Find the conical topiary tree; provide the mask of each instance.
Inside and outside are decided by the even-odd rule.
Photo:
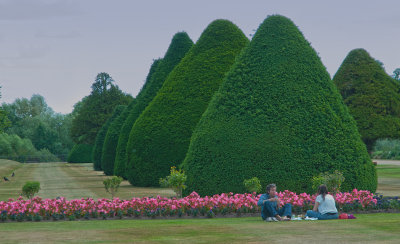
[[[168,175],[171,167],[180,164],[184,158],[187,150],[192,132],[199,119],[206,108],[213,94],[219,87],[225,74],[233,63],[237,55],[248,42],[248,40],[240,29],[229,21],[225,20],[216,20],[209,25],[202,34],[198,41],[179,64],[170,74],[155,98],[138,118],[132,128],[127,146],[128,160],[128,179],[131,184],[141,186],[158,186],[159,179]]]
[[[123,110],[126,106],[122,105],[117,105],[114,109],[111,116],[103,125],[96,136],[95,143],[93,147],[92,155],[93,165],[94,170],[98,171],[102,170],[102,163],[101,159],[102,155],[102,151],[105,137],[108,129],[112,122],[121,114]]]
[[[114,165],[115,153],[118,141],[119,134],[122,126],[129,113],[129,109],[133,108],[134,103],[131,103],[130,106],[131,107],[125,106],[121,114],[113,121],[111,123],[107,131],[104,141],[102,150],[101,161],[102,170],[104,171],[105,175],[114,175]]]
[[[243,51],[225,78],[222,86],[213,98],[198,124],[192,136],[190,147],[182,165],[187,175],[187,192],[195,191],[202,195],[208,195],[224,192],[245,192],[243,180],[258,176],[263,186],[269,183],[276,183],[281,191],[286,189],[298,192],[311,192],[311,179],[320,173],[337,169],[343,172],[346,179],[342,186],[345,191],[354,187],[375,191],[377,182],[375,169],[361,140],[354,120],[350,115],[330,77],[317,54],[292,22],[285,17],[277,15],[268,17],[259,27],[251,42]]]
[[[114,175],[124,177],[122,178],[126,179],[126,147],[127,141],[129,137],[130,130],[134,122],[133,117],[131,114],[132,109],[136,104],[137,98],[128,105],[127,112],[127,116],[124,121],[119,135],[116,150],[116,155],[114,161]],[[148,84],[151,78],[154,74],[156,70],[162,59],[157,59],[153,61],[146,79],[145,85]],[[141,91],[144,89],[142,87]]]
[[[67,162],[72,163],[91,163],[92,161],[92,154],[93,146],[88,144],[75,144],[69,153],[67,160]]]
[[[368,54],[367,50],[361,49],[355,49],[348,54],[333,79],[350,111],[357,123],[358,129],[369,150],[371,150],[373,145],[378,138],[400,138],[400,84],[388,75],[380,64]]]
[[[167,51],[163,59],[154,63],[151,69],[144,85],[142,89],[136,98],[137,103],[130,111],[130,112],[122,127],[118,141],[114,170],[115,175],[121,176],[125,178],[127,157],[126,150],[130,132],[135,121],[156,95],[158,91],[161,87],[169,74],[173,69],[181,60],[193,45],[193,41],[189,37],[186,32],[180,32],[175,34]]]

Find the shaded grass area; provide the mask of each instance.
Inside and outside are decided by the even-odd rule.
[[[79,164],[57,163],[26,163],[22,164],[17,162],[7,160],[7,162],[0,161],[0,172],[9,175],[14,171],[17,176],[10,178],[10,182],[1,182],[0,187],[0,201],[8,200],[10,198],[16,198],[20,195],[22,187],[26,181],[39,181],[41,185],[41,189],[37,196],[44,198],[55,198],[62,195],[68,199],[85,198],[108,198],[112,197],[104,189],[103,181],[106,177],[103,173],[92,169],[92,164]],[[123,181],[116,196],[122,199],[129,199],[133,197],[154,196],[159,195],[167,197],[176,195],[171,189],[134,187],[130,185],[127,181]]]
[[[400,196],[400,165],[379,165],[379,163],[377,167],[378,180],[378,184],[377,193],[386,196]]]
[[[380,242],[391,243],[398,243],[400,236],[400,214],[359,214],[355,220],[304,221],[298,221],[271,223],[264,222],[259,218],[252,217],[248,218],[193,219],[159,220],[130,220],[57,222],[44,222],[34,223],[30,222],[16,223],[0,223],[0,233],[3,243],[33,242],[50,243],[58,242],[81,243],[124,243],[128,242],[149,243],[170,243],[174,242],[183,243],[243,243],[247,242],[264,243],[362,243],[376,243]]]

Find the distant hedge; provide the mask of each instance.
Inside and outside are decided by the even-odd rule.
[[[400,84],[388,75],[380,64],[374,59],[369,54],[365,49],[355,49],[348,54],[333,79],[350,111],[357,123],[358,129],[370,152],[376,140],[380,138],[400,138]]]
[[[131,184],[139,186],[159,186],[159,178],[168,176],[171,166],[180,164],[184,159],[192,132],[199,119],[206,108],[213,94],[219,87],[225,74],[230,68],[238,54],[249,41],[237,26],[226,20],[216,20],[205,29],[198,41],[182,60],[169,75],[163,86],[149,105],[138,118],[131,130],[127,146],[128,164],[128,179]]]
[[[102,158],[102,151],[105,137],[109,127],[114,120],[121,114],[123,110],[126,106],[122,105],[117,105],[114,109],[110,118],[107,119],[107,120],[103,125],[96,136],[95,143],[93,147],[92,155],[93,165],[94,170],[98,171],[103,170],[102,166],[101,156]]]
[[[128,108],[127,106],[123,106],[123,110],[119,116],[111,122],[106,134],[103,145],[101,159],[102,170],[104,171],[105,175],[114,175],[114,165],[116,146],[117,146],[119,134],[122,126],[129,112]]]
[[[245,192],[243,180],[258,176],[264,188],[268,183],[276,183],[279,190],[289,190],[297,192],[312,192],[311,178],[321,172],[341,170],[346,178],[342,190],[349,190],[355,188],[375,191],[377,183],[376,172],[358,132],[354,121],[316,52],[291,20],[283,16],[275,15],[269,17],[260,25],[251,42],[243,51],[224,80],[223,85],[215,95],[194,131],[183,167],[187,175],[187,192],[195,191],[202,195],[209,195],[225,192]]]
[[[67,162],[72,163],[88,163],[92,162],[92,151],[93,147],[92,145],[84,144],[75,144],[73,148],[71,150],[68,156]]]
[[[0,133],[0,158],[8,159],[20,162],[27,162],[31,161],[36,162],[57,162],[61,160],[51,153],[48,149],[44,148],[40,150],[37,150],[32,143],[29,138],[21,138],[15,134]]]
[[[129,114],[122,127],[118,141],[114,170],[115,175],[121,176],[125,178],[126,166],[127,158],[126,149],[129,137],[129,134],[135,121],[153,99],[163,84],[169,74],[173,69],[182,59],[193,45],[193,42],[185,32],[179,32],[173,36],[171,43],[163,59],[154,63],[149,73],[145,83],[142,89],[136,98],[136,105],[131,109]]]

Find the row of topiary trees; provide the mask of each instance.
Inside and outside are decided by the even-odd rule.
[[[390,125],[392,130],[385,136],[396,136],[399,116],[398,85],[365,50],[354,50],[349,54],[332,81],[316,52],[291,20],[283,16],[275,15],[267,18],[260,26],[250,42],[237,26],[226,20],[216,20],[207,27],[195,45],[183,31],[175,35],[163,59],[155,60],[142,89],[136,98],[127,106],[117,108],[99,132],[93,150],[94,169],[103,171],[108,175],[122,176],[135,186],[158,186],[159,179],[166,176],[172,166],[180,166],[187,174],[187,192],[195,191],[203,195],[225,192],[244,192],[243,180],[258,176],[262,185],[274,182],[281,188],[299,192],[312,192],[312,178],[322,172],[342,171],[345,178],[342,190],[357,188],[375,191],[377,183],[376,172],[360,135],[367,144],[383,134],[378,130]],[[368,131],[367,123],[376,124],[376,133]],[[397,100],[384,99],[381,94],[392,94]],[[368,98],[359,95],[364,88],[370,91]],[[369,119],[366,113],[374,115],[369,122],[362,122]],[[384,92],[377,91],[378,87],[384,87]]]

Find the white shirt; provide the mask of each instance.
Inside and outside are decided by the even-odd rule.
[[[322,214],[331,213],[336,213],[338,212],[336,207],[335,205],[335,201],[332,195],[328,194],[325,195],[325,199],[324,201],[322,195],[318,195],[315,201],[319,203],[318,209],[318,212]]]

